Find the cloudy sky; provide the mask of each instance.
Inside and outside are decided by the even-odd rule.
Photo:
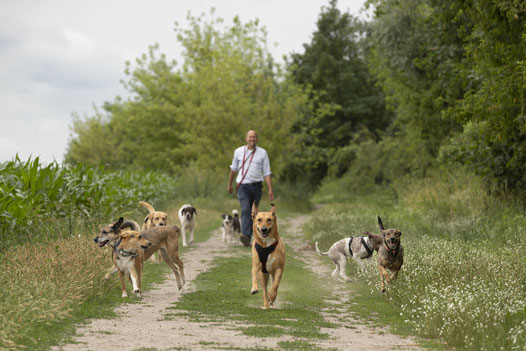
[[[151,44],[158,43],[168,59],[175,59],[181,64],[180,51],[174,30],[174,22],[185,28],[187,12],[198,15],[215,7],[217,16],[229,23],[238,14],[243,23],[258,18],[267,31],[271,52],[276,60],[293,52],[303,53],[303,44],[310,41],[321,7],[329,4],[328,0],[153,0],[146,1],[132,0],[0,0],[0,120],[2,128],[0,135],[0,162],[12,160],[17,152],[21,159],[39,156],[43,162],[62,161],[70,133],[73,112],[82,117],[93,115],[94,106],[99,107],[106,101],[112,101],[116,95],[127,96],[120,82],[124,77],[125,60],[132,61],[146,51]],[[338,0],[338,8],[363,18],[365,14],[359,12],[365,0]]]

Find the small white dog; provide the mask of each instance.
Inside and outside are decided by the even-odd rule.
[[[368,233],[368,236],[362,236],[346,238],[335,242],[331,247],[328,252],[321,252],[318,247],[318,242],[315,243],[315,249],[319,255],[328,255],[331,260],[335,263],[336,267],[332,274],[333,279],[338,279],[345,282],[352,280],[345,275],[345,267],[348,257],[352,257],[358,264],[363,265],[363,260],[367,259],[369,263],[372,262],[372,257],[373,251],[377,251],[381,243],[381,239],[376,235]]]
[[[186,232],[189,231],[190,233],[190,239],[189,243],[193,243],[194,239],[194,233],[196,221],[197,211],[193,206],[189,204],[185,204],[180,208],[179,213],[179,217],[181,224],[182,237],[183,247],[187,247],[188,245]]]

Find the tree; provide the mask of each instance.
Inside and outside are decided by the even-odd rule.
[[[467,81],[461,73],[462,67],[470,63],[465,62],[464,51],[457,33],[461,24],[449,21],[440,21],[436,18],[446,19],[447,5],[443,5],[441,0],[382,0],[369,2],[375,5],[375,15],[372,25],[372,54],[369,64],[385,93],[389,108],[394,112],[395,118],[389,137],[392,143],[404,148],[396,157],[401,157],[397,163],[405,168],[409,174],[424,176],[428,168],[432,167],[442,145],[447,144],[450,137],[461,130],[461,126],[453,120],[443,118],[444,111],[455,104],[457,100],[462,98],[467,89]]]
[[[317,22],[317,29],[313,34],[311,42],[304,45],[304,54],[291,54],[291,61],[288,66],[294,80],[298,83],[311,88],[311,99],[317,105],[333,105],[323,116],[307,116],[294,126],[295,132],[303,135],[303,149],[298,151],[298,161],[290,169],[289,173],[293,178],[295,174],[303,178],[306,174],[312,182],[319,183],[326,174],[332,162],[337,162],[336,172],[338,176],[345,172],[347,165],[339,161],[338,151],[352,142],[358,134],[378,138],[380,130],[385,130],[390,123],[384,107],[383,96],[368,71],[363,43],[361,39],[365,36],[365,26],[348,13],[343,13],[338,9],[336,0],[331,0],[328,7],[323,7]],[[308,168],[305,172],[306,164]]]
[[[454,146],[450,151],[457,155],[459,160],[468,165],[488,180],[496,180],[503,188],[523,192],[526,184],[526,86],[524,72],[524,59],[526,55],[526,2],[518,0],[500,0],[491,2],[479,1],[449,1],[449,18],[460,24],[458,32],[467,57],[471,64],[463,67],[461,73],[469,83],[469,88],[464,97],[447,111],[447,116],[467,126],[463,134],[454,140]]]
[[[71,162],[100,162],[85,156],[94,150],[92,140],[97,140],[111,149],[106,162],[115,168],[162,169],[178,174],[183,168],[191,166],[212,172],[225,171],[230,163],[234,148],[244,142],[245,133],[250,129],[256,129],[260,136],[262,146],[266,148],[272,160],[273,174],[279,175],[290,155],[282,150],[288,147],[294,148],[290,132],[293,122],[306,113],[314,113],[308,105],[308,96],[303,89],[286,77],[274,62],[266,47],[266,33],[256,20],[243,25],[236,16],[230,26],[223,27],[223,19],[215,18],[212,10],[211,21],[188,15],[189,30],[176,26],[177,38],[184,48],[184,63],[178,70],[176,62],[168,62],[157,46],[152,46],[148,53],[137,59],[134,67],[128,62],[126,72],[129,78],[125,86],[132,96],[126,100],[118,99],[104,105],[105,119],[88,118],[83,122],[78,120],[73,126],[74,137],[70,141],[67,160]]]

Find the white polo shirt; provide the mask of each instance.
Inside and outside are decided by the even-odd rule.
[[[253,150],[248,150],[246,145],[235,149],[233,160],[230,167],[232,171],[237,172],[236,182],[239,184],[243,178],[242,184],[246,184],[258,182],[262,182],[266,176],[271,175],[270,164],[266,150],[256,145],[255,154],[253,154]],[[245,159],[244,166],[243,165],[243,159]],[[245,175],[244,180],[243,175]]]

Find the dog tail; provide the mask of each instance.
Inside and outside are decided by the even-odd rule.
[[[139,224],[133,220],[127,220],[123,222],[120,227],[122,229],[129,228],[132,230],[139,232],[141,231]]]
[[[239,216],[238,212],[235,208],[234,210],[232,210],[233,215],[235,216]]]
[[[323,252],[319,250],[318,246],[318,242],[315,243],[315,248],[317,252],[320,256],[324,255],[327,256],[328,254],[328,252]]]
[[[381,219],[380,216],[377,216],[379,226],[381,230],[384,230],[385,229]]]
[[[151,213],[155,212],[155,210],[152,205],[151,205],[148,203],[141,201],[138,203],[141,205],[149,211],[149,213]]]

